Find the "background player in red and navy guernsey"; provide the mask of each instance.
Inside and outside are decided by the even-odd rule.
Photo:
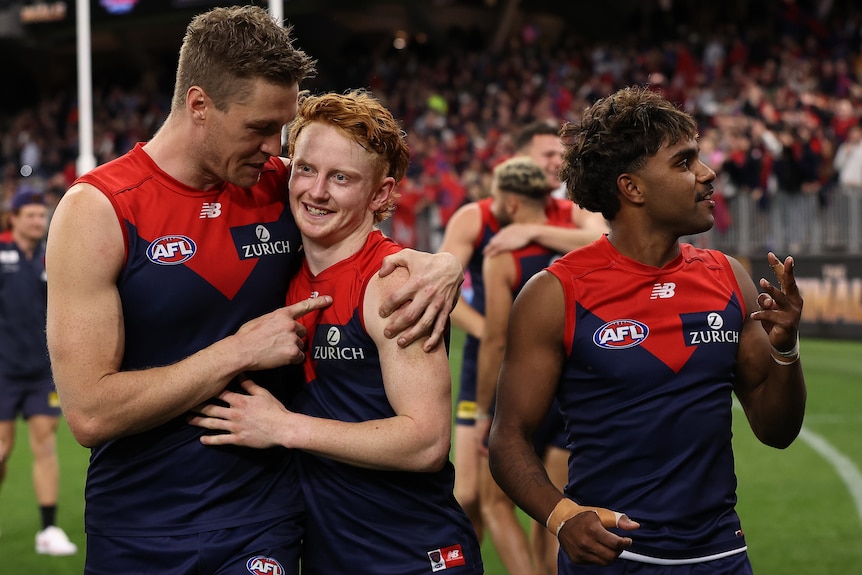
[[[501,226],[491,208],[492,198],[486,198],[460,207],[448,222],[439,251],[453,253],[470,276],[473,290],[470,299],[461,297],[451,315],[452,323],[466,332],[455,417],[454,462],[458,472],[455,487],[456,497],[470,517],[481,539],[483,532],[479,499],[479,480],[480,456],[475,447],[477,357],[480,339],[484,330],[484,308],[485,302],[482,269],[484,257],[508,252],[535,243],[563,253],[591,242],[608,230],[602,216],[582,209],[569,200],[549,198],[546,211],[547,223],[517,223]],[[537,122],[523,127],[516,136],[517,155],[529,157],[542,167],[552,189],[560,185],[558,170],[562,153],[562,145],[555,127],[545,122]]]
[[[556,573],[556,538],[547,538],[544,525],[531,525],[530,542],[516,514],[514,504],[502,491],[491,476],[488,466],[486,445],[498,374],[505,345],[505,335],[512,301],[529,278],[562,255],[535,242],[523,247],[484,258],[483,270],[485,329],[480,341],[478,356],[476,443],[482,454],[480,503],[485,527],[490,534],[503,563],[510,575],[529,575],[533,573]],[[539,165],[529,157],[518,156],[505,161],[494,168],[492,183],[492,211],[501,226],[547,224],[549,220],[546,209],[553,186]],[[552,405],[540,432],[534,436],[536,451],[542,459],[551,480],[562,489],[566,483],[568,454],[562,418],[558,406]],[[572,226],[569,220],[555,225]],[[537,542],[536,537],[550,540]]]
[[[298,301],[321,294],[332,295],[333,305],[301,318],[310,336],[305,364],[306,384],[289,411],[263,388],[250,383],[243,384],[249,396],[228,391],[218,396],[230,406],[205,405],[193,423],[227,433],[204,436],[201,441],[210,445],[238,444],[264,448],[278,446],[301,449],[300,482],[308,510],[301,569],[307,575],[340,573],[417,575],[441,571],[468,574],[483,573],[478,539],[467,516],[453,496],[454,469],[449,459],[451,420],[451,378],[444,348],[425,353],[419,341],[403,349],[384,336],[384,322],[376,311],[382,301],[407,278],[400,270],[382,279],[378,273],[384,257],[402,248],[375,229],[375,224],[392,213],[397,195],[394,189],[406,172],[409,156],[402,129],[388,111],[367,92],[355,91],[342,95],[306,96],[287,137],[293,163],[290,184],[290,206],[301,233],[306,256],[302,269],[289,288],[288,301]]]
[[[291,32],[258,6],[213,9],[192,19],[181,49],[171,114],[152,140],[78,178],[59,204],[48,237],[48,341],[55,378],[69,426],[80,443],[92,448],[86,491],[87,573],[240,574],[267,572],[297,573],[304,512],[294,453],[284,449],[207,448],[197,440],[203,431],[186,423],[187,411],[219,393],[245,373],[287,401],[291,385],[301,387],[299,368],[292,375],[270,370],[303,361],[305,328],[296,319],[331,302],[326,298],[307,299],[285,309],[284,300],[290,276],[301,261],[300,235],[286,204],[287,160],[280,158],[282,127],[295,117],[299,82],[314,72],[314,61],[292,45]],[[440,274],[447,289],[421,281],[437,295],[430,308],[448,310],[445,294],[456,291],[460,272],[453,258],[424,255],[410,267]],[[432,312],[405,334],[408,339],[426,331],[437,315]],[[429,303],[420,293],[419,309]]]
[[[739,399],[755,435],[766,444],[783,449],[795,439],[803,422],[806,391],[797,345],[802,301],[793,276],[793,259],[767,254],[781,288],[760,279],[761,294],[739,262],[717,251],[696,249],[678,238],[708,230],[713,224],[713,171],[699,160],[696,121],[653,91],[629,87],[599,101],[585,111],[582,122],[565,126],[561,134],[567,146],[562,172],[570,193],[581,206],[602,213],[610,222],[611,234],[562,258],[529,281],[513,304],[489,447],[492,473],[513,500],[560,537],[560,574],[587,573],[751,573],[745,541],[735,509],[736,488],[731,441],[732,393]],[[529,440],[555,396],[567,421],[570,451],[569,481],[564,495],[548,480]],[[577,505],[597,505],[626,513],[607,522]]]

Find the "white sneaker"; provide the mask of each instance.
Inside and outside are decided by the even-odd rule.
[[[54,556],[66,556],[75,554],[77,551],[77,546],[71,542],[63,530],[56,526],[50,526],[36,534],[35,541],[36,553]]]

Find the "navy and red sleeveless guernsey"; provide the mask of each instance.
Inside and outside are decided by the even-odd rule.
[[[269,159],[255,187],[245,189],[226,183],[205,192],[188,187],[161,171],[139,144],[127,154],[78,178],[102,191],[112,203],[122,226],[127,258],[117,282],[125,324],[125,347],[121,370],[131,370],[172,364],[235,332],[246,321],[283,306],[290,272],[298,265],[300,236],[285,201],[288,172],[279,158]],[[287,517],[302,512],[301,494],[297,488],[294,452],[279,448],[261,450],[239,447],[202,446],[198,438],[205,430],[187,424],[183,416],[147,432],[114,440],[92,450],[86,489],[86,528],[90,534],[119,536],[174,535],[197,533]],[[253,374],[253,379],[287,400],[283,372]]]
[[[473,251],[465,269],[470,277],[473,293],[468,304],[484,316],[485,310],[485,291],[482,270],[484,258],[483,251],[493,237],[500,230],[500,225],[492,210],[493,198],[488,197],[478,201],[477,205],[480,211],[481,227],[473,247]],[[456,415],[456,421],[460,424],[471,425],[475,424],[476,406],[476,384],[478,373],[478,362],[479,340],[469,334],[465,337]],[[573,227],[572,216],[574,205],[572,201],[551,198],[546,209],[547,224],[563,227]]]
[[[642,525],[639,529],[625,533],[635,541],[623,557],[642,561],[656,558],[673,562],[711,558],[746,550],[736,510],[736,481],[731,443],[732,386],[740,333],[745,317],[744,300],[730,264],[722,253],[681,244],[681,255],[660,269],[623,257],[605,237],[565,256],[547,269],[561,281],[565,295],[566,322],[563,342],[568,354],[556,395],[567,422],[571,454],[566,495],[580,504],[606,507],[623,512]],[[561,574],[578,572],[563,554]]]
[[[421,575],[443,570],[447,573],[476,574],[483,572],[478,541],[468,518],[453,496],[454,470],[451,463],[434,473],[366,469],[305,453],[300,453],[300,480],[306,503],[307,521],[302,560],[303,575],[343,573],[378,575]],[[292,406],[296,411],[316,417],[355,422],[392,417],[396,415],[385,394],[377,346],[364,329],[362,304],[369,279],[380,269],[382,258],[403,248],[375,230],[361,251],[313,276],[306,264],[289,287],[288,302],[301,301],[314,293],[334,295],[334,303],[316,314],[308,314],[299,319],[308,329],[310,344],[305,363],[307,384]]]

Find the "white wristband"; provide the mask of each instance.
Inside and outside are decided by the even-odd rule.
[[[798,362],[800,358],[799,354],[793,359],[789,361],[785,361],[778,358],[773,355],[772,354],[772,358],[778,365],[785,366],[789,366],[794,364]]]
[[[780,350],[773,346],[772,345],[771,353],[773,360],[778,364],[784,366],[788,366],[797,362],[800,357],[800,353],[799,338],[797,333],[797,338],[793,348],[787,351]]]

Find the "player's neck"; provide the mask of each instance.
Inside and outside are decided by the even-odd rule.
[[[612,224],[608,239],[612,246],[625,257],[646,265],[658,268],[662,268],[678,256],[680,252],[679,239],[669,239],[658,234],[651,234],[647,235],[641,234],[626,233]]]

